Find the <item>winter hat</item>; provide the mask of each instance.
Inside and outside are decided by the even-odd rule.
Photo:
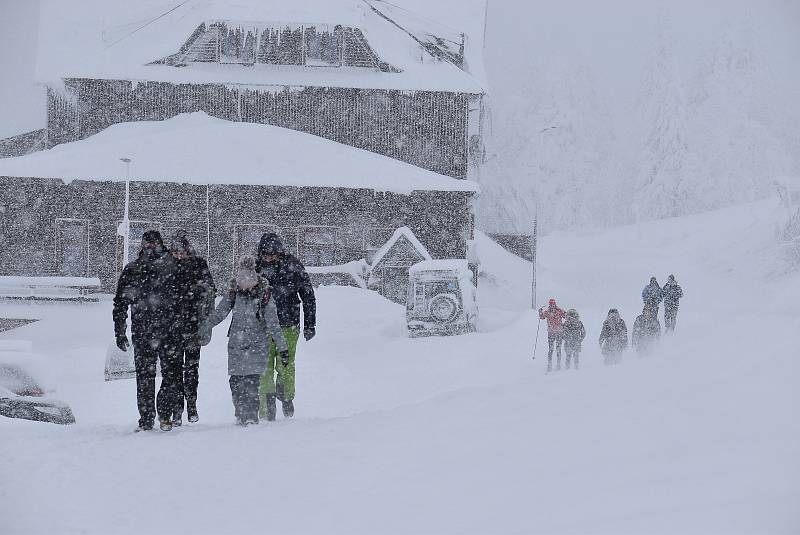
[[[279,254],[286,252],[284,246],[279,236],[274,233],[266,233],[261,236],[258,248],[258,256],[259,258],[263,256]]]
[[[183,252],[190,256],[195,254],[195,251],[188,239],[186,231],[179,229],[174,234],[171,239],[170,246],[170,250],[173,252]]]
[[[143,248],[148,244],[156,244],[163,247],[163,240],[161,235],[158,230],[149,230],[143,233],[141,244]]]
[[[548,301],[549,306],[556,306],[556,300],[552,298]]]
[[[569,309],[566,314],[566,315],[570,317],[574,317],[576,319],[580,318],[578,312],[574,309]]]
[[[671,274],[670,276],[669,274],[668,280],[671,282],[675,282],[675,276]]]
[[[650,282],[651,284],[656,283],[657,283],[657,279],[654,275],[652,278],[651,276]]]
[[[235,281],[238,287],[244,290],[248,290],[254,287],[258,282],[258,276],[255,270],[256,261],[254,257],[250,255],[245,255],[240,258],[238,267],[235,274]]]

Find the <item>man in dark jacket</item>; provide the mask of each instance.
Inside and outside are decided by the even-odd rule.
[[[123,351],[128,351],[129,344],[126,334],[128,307],[131,308],[132,337],[137,384],[137,399],[140,416],[139,430],[151,430],[156,412],[154,408],[156,366],[158,360],[161,365],[162,380],[157,400],[157,410],[162,431],[169,431],[172,427],[172,417],[181,395],[181,363],[178,351],[181,343],[179,333],[175,328],[177,317],[178,288],[176,279],[177,265],[172,255],[165,248],[159,231],[151,230],[144,233],[142,240],[142,249],[137,259],[125,266],[118,282],[117,292],[113,301],[113,316],[117,346]]]
[[[276,397],[281,400],[284,417],[291,418],[294,413],[293,400],[295,396],[295,362],[296,348],[300,330],[300,311],[302,302],[303,314],[303,332],[305,340],[309,341],[315,336],[316,304],[313,288],[309,277],[302,263],[286,250],[279,237],[273,233],[266,233],[261,238],[257,254],[258,260],[257,271],[269,281],[271,288],[271,294],[276,304],[279,321],[289,350],[288,358],[278,358],[278,352],[274,342],[270,346],[270,353],[267,369],[261,379],[260,390],[260,415],[266,417],[268,421],[274,420],[276,412]]]
[[[665,310],[664,315],[666,331],[674,331],[676,322],[676,318],[679,306],[679,301],[683,296],[682,288],[678,284],[675,279],[674,275],[670,275],[667,282],[662,290],[664,298]]]
[[[170,250],[177,263],[178,306],[179,324],[182,331],[182,345],[179,349],[183,365],[182,390],[183,395],[176,409],[173,421],[173,425],[181,425],[185,397],[188,420],[196,423],[199,418],[196,405],[199,380],[199,364],[201,347],[197,336],[199,325],[214,308],[216,289],[206,260],[198,255],[188,239],[185,231],[179,229],[173,237],[170,246]]]

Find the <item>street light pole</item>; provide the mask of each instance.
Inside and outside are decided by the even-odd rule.
[[[538,198],[535,202],[537,203],[535,210],[533,225],[532,246],[532,309],[537,310],[537,283],[536,276],[538,229]]]
[[[130,158],[120,158],[121,161],[125,163],[126,167],[125,197],[124,204],[124,211],[123,220],[121,226],[121,230],[123,233],[123,267],[129,263],[129,240],[130,228],[129,211],[130,189]]]
[[[537,310],[537,263],[538,241],[538,230],[539,208],[540,201],[539,196],[540,188],[535,188],[533,231],[532,238],[532,277],[531,300],[533,310]],[[539,154],[538,158],[539,162],[540,181],[542,181],[543,169],[543,161],[542,156],[544,144],[544,133],[557,128],[557,126],[549,126],[540,130],[540,141]]]

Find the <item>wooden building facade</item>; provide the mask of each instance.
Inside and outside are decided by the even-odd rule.
[[[416,192],[401,194],[363,189],[272,186],[202,185],[135,181],[130,184],[131,259],[138,253],[140,236],[147,229],[159,229],[166,238],[177,229],[185,229],[200,254],[207,256],[214,276],[221,281],[229,277],[237,258],[243,254],[255,254],[257,244],[263,232],[278,232],[290,250],[309,266],[330,266],[370,257],[400,227],[407,225],[436,258],[465,258],[468,239],[472,239],[471,192]],[[122,238],[116,233],[124,212],[125,186],[123,182],[76,180],[66,184],[60,179],[0,177],[0,275],[99,277],[104,291],[112,291],[122,265]]]
[[[177,84],[162,82],[134,82],[121,80],[67,79],[62,90],[48,89],[47,124],[47,142],[49,147],[86,138],[114,124],[136,121],[166,120],[179,114],[201,111],[226,120],[268,124],[301,131],[400,160],[445,175],[457,178],[467,178],[471,145],[473,160],[480,158],[482,143],[478,134],[469,130],[470,109],[479,109],[480,96],[459,93],[324,87],[261,87],[214,84]],[[473,112],[472,121],[478,121],[478,116]]]

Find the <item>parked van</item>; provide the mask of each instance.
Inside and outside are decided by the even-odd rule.
[[[410,337],[430,335],[453,335],[476,331],[478,313],[476,288],[473,282],[473,277],[466,260],[454,259],[422,261],[410,267],[407,306],[407,326]]]

